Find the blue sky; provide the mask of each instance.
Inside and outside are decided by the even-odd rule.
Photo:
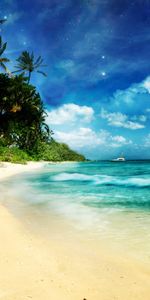
[[[45,104],[48,114],[47,121],[50,127],[54,130],[56,139],[67,143],[74,149],[93,159],[103,159],[118,156],[122,151],[127,158],[150,158],[150,35],[149,31],[150,25],[150,0],[144,0],[66,0],[21,0],[0,0],[0,18],[6,17],[7,21],[3,27],[2,32],[3,39],[8,41],[7,55],[11,60],[10,69],[14,71],[15,60],[23,50],[34,51],[36,56],[41,55],[47,65],[46,70],[48,77],[44,78],[38,74],[33,76],[32,81],[37,87]]]

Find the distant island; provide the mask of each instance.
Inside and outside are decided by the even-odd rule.
[[[44,67],[41,56],[35,59],[34,54],[26,51],[22,52],[17,61],[14,72],[10,72],[6,65],[10,60],[3,55],[7,47],[7,43],[3,43],[1,36],[0,38],[0,66],[3,71],[0,75],[0,161],[3,161],[23,163],[27,161],[37,161],[41,160],[48,161],[84,161],[86,160],[84,156],[77,153],[69,148],[66,144],[60,143],[54,140],[52,131],[45,122],[46,117],[46,113],[44,105],[41,99],[40,95],[37,91],[36,87],[30,84],[32,73],[37,72],[45,77],[46,75],[40,68]],[[1,19],[0,24],[5,23]],[[18,75],[14,74],[17,72],[21,73]]]

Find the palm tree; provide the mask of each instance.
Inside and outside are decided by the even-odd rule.
[[[0,37],[0,66],[5,72],[9,73],[9,72],[6,66],[5,65],[6,62],[9,62],[9,59],[5,57],[2,57],[3,54],[6,49],[7,45],[7,43],[5,43],[3,44],[1,36]]]
[[[46,142],[51,139],[52,132],[49,128],[45,123],[46,115],[44,108],[44,105],[39,94],[34,86],[27,84],[26,81],[22,75],[16,76],[10,78],[5,74],[0,74],[0,137],[4,136],[11,146],[11,143],[15,143],[22,149],[28,149],[32,150],[37,147],[38,141],[42,141]]]
[[[39,67],[44,67],[46,66],[42,64],[43,62],[43,60],[40,55],[35,61],[33,51],[30,55],[30,53],[26,51],[24,51],[16,61],[18,62],[18,65],[14,67],[18,69],[18,70],[13,73],[20,72],[28,72],[28,84],[30,81],[32,72],[36,71],[36,72],[41,74],[45,76],[47,76],[43,71],[39,70]]]

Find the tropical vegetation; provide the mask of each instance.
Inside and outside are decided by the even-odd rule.
[[[74,161],[82,161],[86,159],[81,155],[70,149],[67,145],[56,142],[53,138],[53,132],[45,122],[46,116],[45,108],[40,96],[36,89],[36,87],[30,84],[31,74],[35,71],[45,76],[47,75],[38,68],[45,66],[43,64],[43,60],[40,55],[37,59],[34,59],[34,54],[24,51],[17,60],[18,63],[16,71],[22,73],[18,75],[14,74],[15,72],[10,73],[6,65],[10,60],[3,55],[8,44],[3,42],[0,36],[0,66],[4,72],[0,74],[0,160],[3,161],[22,162],[23,163],[29,160],[63,161],[69,160]],[[0,20],[0,24],[4,24],[4,20]]]
[[[8,72],[8,70],[5,64],[5,63],[9,62],[9,59],[5,57],[3,57],[3,55],[6,49],[7,45],[7,43],[3,43],[2,38],[0,35],[0,66],[4,71]]]
[[[46,77],[48,75],[41,70],[38,69],[47,65],[43,65],[43,60],[41,56],[40,56],[35,60],[33,52],[30,54],[29,52],[25,51],[22,52],[22,53],[17,60],[16,60],[18,64],[14,67],[18,69],[17,70],[13,72],[15,73],[19,72],[23,72],[23,73],[27,71],[28,73],[28,84],[30,81],[32,72],[36,72],[41,74]]]

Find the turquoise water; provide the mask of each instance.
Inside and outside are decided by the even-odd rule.
[[[20,180],[24,179],[24,184],[29,187],[37,194],[37,198],[32,202],[36,203],[40,203],[40,197],[43,204],[44,200],[51,202],[55,196],[58,200],[59,204],[61,204],[61,200],[66,199],[70,201],[78,202],[84,206],[93,207],[99,210],[102,208],[110,208],[129,211],[133,210],[150,211],[150,162],[128,162],[122,163],[100,162],[91,162],[87,163],[77,163],[46,165],[42,171],[15,178],[15,182],[19,186]]]
[[[5,182],[5,186],[9,185],[9,190],[21,201],[30,207],[45,211],[49,211],[55,214],[60,215],[69,220],[76,226],[81,229],[94,229],[94,233],[105,232],[113,235],[120,231],[123,234],[130,234],[138,230],[143,235],[149,235],[150,229],[150,162],[128,162],[122,163],[100,162],[87,162],[84,163],[45,164],[42,169],[35,172],[17,176]]]

